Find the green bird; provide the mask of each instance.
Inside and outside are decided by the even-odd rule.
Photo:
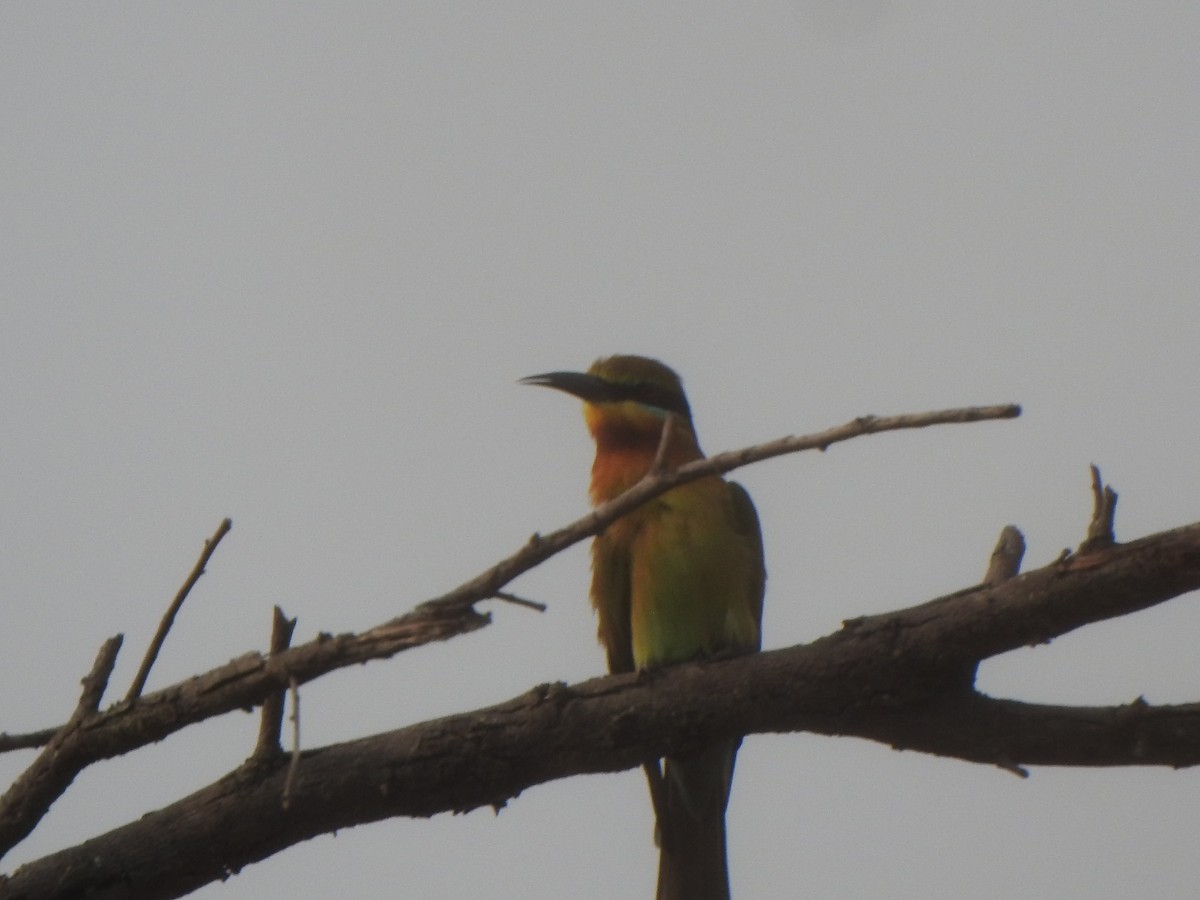
[[[712,475],[674,488],[612,524],[594,540],[591,595],[610,672],[619,673],[731,652],[759,650],[765,575],[762,541],[757,515],[748,494],[740,485]],[[597,360],[586,373],[554,372],[528,377],[521,382],[558,389],[583,400],[585,420],[596,445],[589,497],[596,506],[621,494],[645,476],[658,459],[668,470],[702,457],[680,376],[662,363],[642,356],[618,355]],[[729,900],[724,819],[739,740],[715,745],[683,758],[668,758],[662,771],[657,760],[646,766],[656,810],[660,855],[657,900]],[[669,417],[674,417],[660,448]]]

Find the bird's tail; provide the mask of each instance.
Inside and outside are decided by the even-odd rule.
[[[686,758],[666,760],[662,806],[659,824],[660,862],[656,900],[729,900],[730,894],[726,857],[725,813],[739,740],[714,746]]]

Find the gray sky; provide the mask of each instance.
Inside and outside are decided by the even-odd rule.
[[[272,603],[299,617],[297,638],[370,626],[468,578],[527,538],[582,514],[591,448],[574,402],[514,384],[518,377],[625,351],[657,355],[684,374],[703,444],[711,452],[872,414],[1017,400],[1026,408],[1020,421],[883,436],[742,471],[762,516],[768,555],[767,647],[816,639],[847,617],[909,605],[978,581],[1001,526],[1021,526],[1035,567],[1081,539],[1090,509],[1087,464],[1095,461],[1121,494],[1117,536],[1128,539],[1200,518],[1197,414],[1200,258],[1200,7],[1190,4],[816,2],[785,4],[6,4],[0,11],[0,415],[4,420],[0,485],[0,730],[27,730],[63,720],[102,639],[126,633],[113,690],[123,692],[164,607],[223,515],[236,523],[171,634],[151,690],[266,644]],[[733,880],[739,898],[1191,897],[1200,878],[1196,772],[1035,769],[1030,779],[860,742],[792,735],[750,737],[741,754],[729,820]],[[633,772],[538,786],[502,811],[383,823],[313,840],[197,897],[650,897],[656,861],[642,776]],[[551,605],[544,616],[501,605],[485,631],[321,680],[303,691],[305,745],[317,746],[503,700],[543,681],[585,679],[604,670],[586,598],[587,550],[578,546],[513,586]],[[1200,700],[1199,611],[1192,597],[984,665],[980,686],[994,695],[1077,703]],[[85,773],[7,867],[132,819],[212,780],[250,753],[257,719],[234,714]],[[0,756],[6,782],[32,755]]]

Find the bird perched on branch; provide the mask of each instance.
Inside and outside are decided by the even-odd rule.
[[[613,523],[594,540],[591,595],[611,673],[620,673],[730,652],[758,650],[765,576],[761,535],[754,506],[742,486],[711,475],[674,488]],[[641,356],[619,355],[597,360],[586,373],[553,372],[522,379],[522,383],[556,388],[584,401],[584,417],[596,445],[589,497],[596,506],[626,491],[656,467],[671,469],[702,457],[680,377],[664,364]],[[657,760],[645,765],[656,812],[660,857],[657,900],[729,900],[724,818],[739,740],[714,745],[684,758],[668,758],[662,771]]]

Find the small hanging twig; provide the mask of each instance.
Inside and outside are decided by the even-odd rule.
[[[297,680],[293,675],[290,679],[289,687],[292,703],[292,713],[290,717],[293,726],[292,731],[292,753],[283,789],[281,804],[285,811],[289,806],[298,771],[301,756],[300,745],[300,706]]]

